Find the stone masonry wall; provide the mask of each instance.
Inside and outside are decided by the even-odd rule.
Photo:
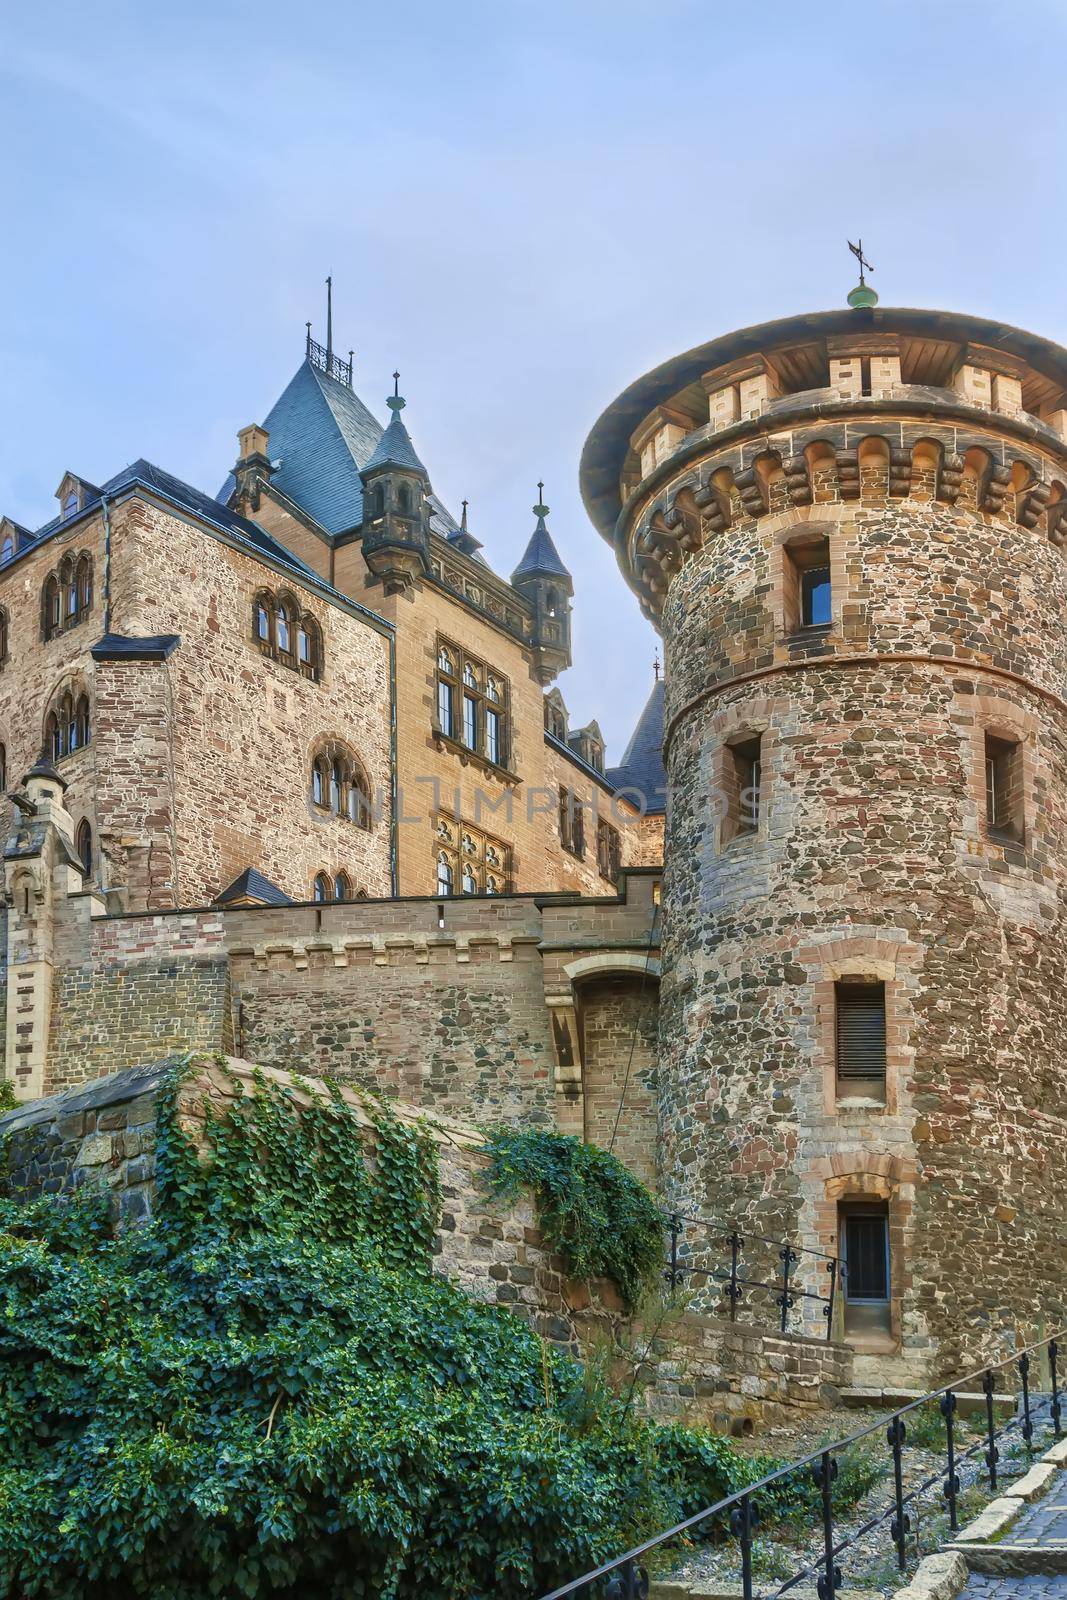
[[[611,1283],[581,1284],[567,1278],[561,1261],[545,1245],[529,1195],[506,1207],[485,1197],[483,1134],[454,1119],[435,1117],[425,1124],[438,1143],[443,1209],[435,1249],[435,1269],[470,1295],[523,1317],[542,1338],[575,1357],[607,1340],[619,1381],[628,1383],[636,1359],[646,1407],[657,1415],[688,1418],[726,1428],[738,1417],[759,1418],[771,1409],[831,1406],[851,1379],[850,1353],[842,1346],[781,1337],[761,1329],[678,1313],[653,1326],[626,1318]],[[26,1106],[0,1117],[7,1191],[17,1195],[64,1194],[89,1183],[110,1191],[113,1214],[121,1227],[154,1215],[156,1102],[169,1061],[120,1073]],[[235,1079],[245,1094],[257,1093],[251,1063],[231,1058],[221,1065],[215,1059],[198,1061],[178,1100],[181,1123],[194,1133],[208,1103],[222,1116],[235,1097]],[[369,1169],[374,1171],[374,1132],[355,1090],[341,1094],[363,1126]],[[299,1106],[314,1089],[312,1083],[265,1069],[268,1078],[289,1088]],[[393,1110],[403,1121],[417,1118],[414,1109],[397,1102]]]
[[[668,761],[674,799],[668,830],[660,1074],[664,1169],[670,1195],[769,1232],[799,1229],[813,1247],[835,1250],[841,1202],[886,1202],[890,1218],[892,1343],[899,1352],[898,1376],[916,1380],[1035,1327],[1067,1306],[1067,1277],[1057,1245],[1067,1227],[1061,1156],[1067,1125],[1067,1078],[1061,1061],[1067,1002],[1062,972],[1067,949],[1067,566],[1045,534],[967,507],[885,499],[884,483],[865,484],[862,502],[820,504],[754,520],[740,513],[675,574],[666,597]],[[855,975],[885,982],[888,1027],[886,1103],[840,1101],[834,1080],[834,981]],[[801,532],[829,537],[834,619],[828,630],[789,634],[782,600],[788,541]],[[985,823],[985,734],[1018,741],[1025,820],[1020,841],[997,836]],[[728,741],[762,735],[759,830],[730,838],[719,807]]]
[[[297,574],[281,573],[145,500],[133,500],[117,517],[114,544],[116,595],[114,629],[135,634],[179,633],[183,642],[166,664],[170,702],[169,759],[180,880],[172,902],[185,906],[206,905],[245,868],[253,865],[294,899],[309,900],[316,871],[347,871],[353,887],[374,896],[389,893],[391,761],[389,640],[385,632],[300,585]],[[263,655],[253,640],[253,603],[259,589],[289,592],[315,619],[322,633],[324,664],[320,681],[313,681]],[[312,757],[324,742],[338,740],[361,762],[379,807],[369,831],[311,804]],[[124,736],[136,746],[136,716],[130,714]],[[116,766],[114,782],[135,790]],[[110,669],[126,678],[130,667]]]
[[[46,1091],[50,1092],[176,1049],[237,1051],[275,1068],[351,1081],[435,1112],[491,1123],[543,1124],[609,1142],[628,1067],[630,1072],[615,1149],[647,1180],[654,1180],[655,1107],[649,1090],[658,968],[657,873],[627,875],[619,896],[590,901],[519,898],[416,900],[94,916],[91,896],[77,894],[57,905]],[[582,1077],[580,1028],[571,1043],[574,1060],[560,1069],[551,1003],[562,1001],[574,1017],[586,1005],[588,1072]]]

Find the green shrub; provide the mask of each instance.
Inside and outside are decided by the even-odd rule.
[[[575,1278],[608,1277],[616,1283],[627,1306],[633,1308],[664,1269],[663,1219],[651,1194],[612,1154],[574,1138],[544,1129],[496,1133],[484,1147],[490,1159],[487,1181],[489,1193],[505,1200],[514,1200],[525,1186],[534,1190],[540,1226],[550,1247],[561,1255],[569,1274]]]

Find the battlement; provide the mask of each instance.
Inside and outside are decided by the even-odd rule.
[[[734,333],[675,358],[636,382],[602,415],[587,441],[582,464],[583,496],[599,532],[615,544],[621,566],[651,617],[659,615],[665,583],[690,549],[738,519],[834,499],[875,500],[912,497],[964,503],[981,514],[1012,517],[1058,542],[1067,467],[1067,351],[1029,334],[979,319],[944,313],[888,309],[797,317]]]

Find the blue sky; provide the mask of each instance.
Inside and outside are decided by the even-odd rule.
[[[841,303],[855,278],[844,240],[862,233],[883,304],[930,305],[994,316],[1066,342],[1063,86],[1065,0],[943,0],[741,5],[709,0],[456,0],[455,4],[180,0],[171,6],[40,1],[0,7],[0,305],[0,512],[38,526],[66,467],[98,482],[140,454],[214,493],[234,458],[236,428],[263,416],[300,361],[306,318],[322,333],[325,273],[335,276],[335,344],[356,349],[357,390],[381,416],[393,366],[400,367],[412,433],[438,492],[453,509],[464,495],[492,566],[509,574],[532,528],[536,480],[543,475],[555,538],[576,579],[576,665],[560,682],[576,723],[596,714],[616,755],[649,689],[654,638],[580,505],[576,470],[586,431],[615,392],[654,363],[732,327]]]

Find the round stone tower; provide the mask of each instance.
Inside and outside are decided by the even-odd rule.
[[[664,364],[629,388],[598,420],[582,457],[585,503],[666,644],[665,758],[668,782],[660,1057],[661,1158],[667,1198],[754,1232],[783,1235],[848,1260],[845,1336],[867,1357],[860,1374],[914,1382],[1051,1321],[1067,1300],[1067,351],[1022,331],[953,313],[865,308],[786,319],[722,337]]]

